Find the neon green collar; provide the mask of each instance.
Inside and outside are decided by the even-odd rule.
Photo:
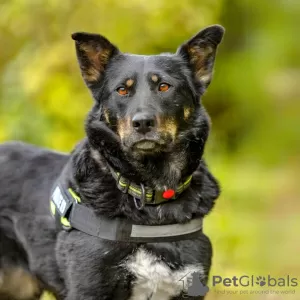
[[[135,204],[138,209],[142,209],[146,205],[155,205],[177,199],[189,186],[192,179],[192,175],[188,176],[177,188],[176,190],[169,189],[163,190],[154,190],[150,188],[146,187],[142,184],[138,185],[132,182],[126,178],[122,176],[119,172],[117,172],[110,168],[112,176],[115,178],[118,187],[121,192],[130,194],[134,198]]]

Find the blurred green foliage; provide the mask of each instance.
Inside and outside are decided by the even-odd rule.
[[[214,211],[206,220],[206,231],[211,238],[215,250],[212,274],[228,276],[248,274],[281,276],[288,274],[300,277],[300,242],[299,238],[300,218],[299,188],[298,179],[300,163],[300,40],[298,36],[300,5],[299,0],[184,0],[133,0],[129,1],[107,0],[65,1],[51,0],[45,2],[34,0],[2,0],[0,4],[0,141],[18,139],[64,151],[70,151],[76,142],[84,136],[83,125],[85,116],[92,104],[92,99],[81,79],[70,34],[76,31],[96,32],[105,35],[123,51],[145,54],[173,51],[183,42],[205,26],[218,22],[227,28],[226,34],[217,56],[214,79],[203,101],[211,117],[213,125],[206,153],[210,167],[221,183],[223,191]],[[298,294],[274,298],[247,295],[229,296],[238,299],[300,299],[299,289]],[[212,292],[208,299],[229,299],[229,297]]]

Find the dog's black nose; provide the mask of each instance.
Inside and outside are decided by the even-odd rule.
[[[153,129],[155,126],[156,125],[155,116],[145,113],[136,113],[132,119],[132,125],[137,132],[143,134],[145,134]]]

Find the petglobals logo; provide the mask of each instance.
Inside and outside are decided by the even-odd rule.
[[[212,286],[215,287],[253,287],[298,287],[299,283],[298,279],[289,275],[282,277],[274,277],[270,275],[264,276],[258,276],[250,275],[252,276],[245,275],[241,276],[225,277],[214,275],[212,278]]]

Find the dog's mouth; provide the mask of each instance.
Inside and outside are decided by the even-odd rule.
[[[130,134],[126,136],[123,140],[121,138],[121,141],[123,148],[126,152],[130,152],[139,155],[151,155],[158,154],[164,152],[168,152],[172,151],[173,145],[174,143],[171,136],[165,134],[151,133],[146,134],[141,136],[134,134]]]
[[[163,145],[156,140],[150,139],[143,139],[136,142],[132,145],[132,149],[135,151],[150,152],[155,152],[161,150]]]

